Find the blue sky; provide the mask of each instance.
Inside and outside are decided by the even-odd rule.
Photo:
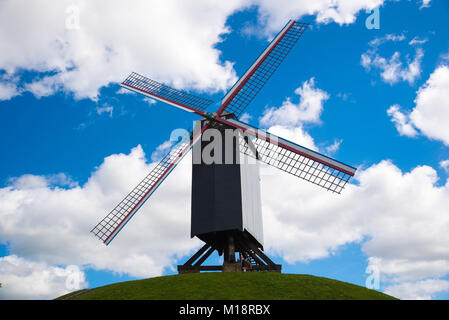
[[[290,18],[312,24],[271,79],[246,110],[248,122],[325,153],[358,168],[359,174],[337,200],[324,191],[281,174],[262,177],[266,248],[286,273],[302,273],[328,277],[364,286],[368,275],[365,271],[369,265],[378,267],[381,277],[379,290],[407,298],[449,299],[449,263],[447,250],[449,213],[447,178],[449,171],[449,138],[445,131],[449,93],[449,30],[446,26],[449,7],[448,1],[366,1],[349,10],[338,4],[336,14],[329,13],[325,0],[320,7],[306,10],[307,0],[302,8],[292,3],[275,13],[269,1],[236,1],[213,10],[203,3],[173,13],[180,36],[149,18],[141,27],[151,29],[139,43],[130,41],[124,33],[117,36],[125,42],[121,47],[107,36],[107,28],[92,27],[91,14],[82,1],[66,2],[49,15],[49,21],[62,29],[56,36],[49,30],[23,30],[15,41],[0,32],[0,97],[0,268],[0,298],[48,298],[68,290],[64,271],[71,265],[78,266],[83,286],[94,287],[114,282],[176,273],[173,268],[187,258],[200,243],[189,239],[189,194],[189,159],[184,159],[173,178],[167,180],[167,187],[159,189],[153,203],[136,217],[109,247],[96,245],[89,232],[91,224],[107,214],[107,209],[125,195],[126,189],[144,176],[152,162],[151,155],[168,138],[173,129],[191,127],[195,116],[159,102],[146,101],[139,95],[122,93],[118,84],[129,73],[135,71],[198,95],[218,101],[265,47],[272,36]],[[15,277],[14,268],[21,271],[23,282],[38,281],[31,275],[51,269],[49,282],[24,297],[14,288],[21,288],[20,277]],[[364,9],[379,4],[380,29],[367,29],[365,23],[370,14]],[[0,13],[11,17],[24,2],[5,1]],[[39,47],[38,38],[53,44],[52,36],[61,40],[62,50]],[[104,25],[113,27],[115,11],[121,8],[114,4],[103,17]],[[292,110],[313,113],[316,120],[291,119]],[[160,232],[148,239],[138,234],[153,223]],[[274,189],[288,182],[291,197],[283,199]],[[207,32],[196,17],[200,14],[211,18]],[[183,216],[163,217],[176,211],[177,205]],[[163,255],[155,244],[166,242]],[[181,42],[188,34],[192,42]],[[14,48],[25,53],[13,55]],[[291,224],[294,228],[281,234]],[[300,211],[295,217],[292,207]]]

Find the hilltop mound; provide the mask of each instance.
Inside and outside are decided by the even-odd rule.
[[[141,280],[117,283],[89,290],[82,290],[57,298],[59,299],[104,300],[229,300],[301,300],[305,299],[320,300],[327,300],[331,299],[348,300],[361,299],[365,300],[380,299],[396,299],[385,294],[356,285],[326,278],[308,275],[286,274],[266,272],[239,272],[233,273],[211,272],[210,273],[186,274],[158,277]]]

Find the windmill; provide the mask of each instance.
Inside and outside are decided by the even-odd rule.
[[[195,254],[182,265],[178,266],[179,273],[219,270],[226,271],[240,271],[242,258],[251,263],[253,270],[281,271],[281,265],[275,263],[264,253],[259,174],[256,160],[250,163],[249,159],[255,159],[333,192],[340,193],[348,181],[355,173],[355,168],[238,120],[242,113],[278,67],[309,25],[290,20],[246,72],[223,98],[217,111],[213,114],[205,110],[214,102],[169,87],[135,73],[130,74],[120,86],[200,116],[193,131],[186,134],[173,145],[167,154],[137,186],[105,217],[90,231],[107,245],[110,243],[189,151],[193,147],[192,187],[191,237],[197,237],[205,243]],[[218,138],[225,137],[230,129],[233,133],[231,139],[230,148],[216,145],[212,153],[216,161],[211,163],[205,160],[202,156]],[[223,257],[223,266],[203,266],[202,263],[216,250]],[[210,132],[216,135],[210,140]],[[240,256],[236,262],[236,252]]]

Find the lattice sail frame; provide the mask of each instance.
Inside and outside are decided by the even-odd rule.
[[[339,194],[351,177],[351,175],[325,165],[307,157],[283,148],[274,144],[258,138],[253,138],[252,141],[257,150],[258,160],[307,181],[311,182],[328,190]],[[248,147],[247,143],[241,140],[241,152],[253,157],[253,153]]]
[[[232,113],[238,118],[273,74],[307,28],[309,24],[296,22],[291,20],[286,25],[273,40],[270,44],[247,71],[231,89],[222,100],[222,106],[216,113],[220,115],[225,111]]]
[[[137,92],[166,103],[189,112],[203,111],[215,101],[212,100],[196,96],[183,91],[177,90],[141,75],[133,72],[121,84],[121,86],[133,91]]]
[[[187,133],[181,140],[173,145],[167,154],[135,188],[104,218],[91,230],[93,234],[107,245],[111,242],[118,233],[134,215],[151,195],[188,152],[193,144],[201,138],[201,134],[191,140],[190,133]]]
[[[265,131],[236,120],[230,119],[227,124],[237,129],[242,131],[245,138],[240,138],[240,151],[249,156],[255,157],[260,161],[300,178],[336,193],[340,194],[346,184],[355,173],[357,169],[317,152],[304,147]],[[250,139],[250,144],[245,140]],[[254,147],[257,151],[255,155],[254,151]]]

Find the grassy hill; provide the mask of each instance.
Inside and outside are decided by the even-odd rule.
[[[382,293],[359,286],[344,282],[315,276],[264,272],[212,273],[188,274],[158,277],[141,280],[117,283],[85,291],[78,291],[58,298],[58,299],[115,300],[171,300],[175,299],[202,300],[230,300],[234,299],[251,300],[256,299],[269,300],[336,299],[365,299],[396,299]]]

